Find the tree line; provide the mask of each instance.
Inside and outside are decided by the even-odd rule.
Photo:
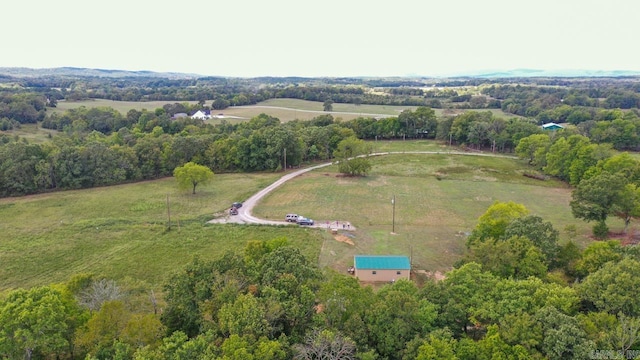
[[[575,217],[590,222],[596,222],[593,231],[595,236],[602,239],[607,238],[609,229],[605,221],[611,216],[618,217],[624,221],[626,231],[631,219],[640,217],[640,162],[629,154],[616,152],[610,143],[594,143],[587,137],[563,130],[552,134],[535,134],[522,139],[515,149],[518,156],[526,160],[536,169],[543,173],[565,181],[574,187],[571,204],[572,212]]]
[[[578,82],[570,86],[556,87],[550,87],[530,85],[510,85],[500,84],[482,88],[481,93],[492,97],[500,101],[502,110],[509,113],[532,118],[536,118],[541,122],[547,122],[552,121],[561,123],[566,122],[577,123],[588,120],[595,120],[598,109],[638,109],[640,105],[640,89],[636,81],[621,79],[617,82],[605,82],[600,86],[595,86],[591,81],[584,84]]]
[[[86,188],[170,176],[175,168],[191,161],[206,166],[216,173],[262,171],[279,171],[285,166],[298,166],[303,163],[333,159],[341,141],[351,137],[367,140],[378,139],[446,139],[456,143],[482,147],[488,144],[497,131],[503,131],[495,144],[497,151],[507,151],[515,146],[519,138],[540,131],[535,125],[515,119],[507,122],[494,118],[490,112],[465,114],[455,118],[438,119],[432,109],[424,107],[402,112],[399,116],[381,119],[361,118],[346,122],[338,121],[328,114],[306,121],[293,121],[282,124],[279,119],[265,114],[259,115],[244,123],[233,124],[223,121],[215,125],[187,117],[173,119],[171,114],[201,108],[202,104],[193,105],[174,103],[152,111],[130,110],[125,116],[111,108],[90,108],[82,107],[46,117],[41,126],[60,131],[48,142],[36,144],[6,136],[0,137],[0,195],[13,196],[56,190]],[[477,125],[463,125],[482,118],[494,132],[487,131],[484,137],[474,136]]]
[[[171,103],[152,111],[129,110],[125,116],[111,108],[90,108],[82,107],[50,115],[41,122],[42,127],[59,131],[48,143],[35,144],[4,135],[0,136],[0,174],[0,194],[6,197],[62,189],[75,189],[170,176],[175,168],[191,161],[207,166],[217,173],[244,171],[278,171],[285,165],[285,148],[287,166],[297,166],[305,162],[322,161],[334,158],[334,152],[341,141],[352,136],[365,140],[388,139],[434,139],[453,145],[498,152],[513,152],[523,139],[535,134],[551,139],[534,121],[519,118],[505,119],[494,116],[491,112],[468,111],[457,116],[437,117],[433,109],[424,107],[404,111],[397,116],[378,119],[362,117],[346,122],[338,121],[328,114],[318,116],[308,121],[293,121],[283,124],[276,118],[262,114],[245,123],[233,124],[223,121],[215,125],[187,117],[174,119],[174,114],[206,108],[203,102],[193,103]],[[640,145],[639,127],[640,121],[633,112],[607,110],[601,121],[588,121],[580,124],[573,130],[564,130],[555,140],[574,135],[580,136],[603,147],[610,146],[616,150],[636,150]],[[570,180],[566,174],[560,174],[559,179]],[[530,154],[525,156],[534,164]]]

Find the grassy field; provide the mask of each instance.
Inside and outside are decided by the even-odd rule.
[[[8,131],[0,131],[2,133],[9,134],[13,136],[17,136],[21,138],[24,138],[31,143],[40,143],[47,142],[51,140],[51,136],[56,134],[58,132],[54,130],[45,129],[41,128],[38,124],[22,124],[19,129]]]
[[[60,192],[17,198],[0,199],[0,265],[0,290],[19,287],[26,287],[64,281],[75,273],[88,272],[107,275],[116,279],[131,277],[157,286],[161,284],[170,272],[180,268],[196,255],[204,259],[217,258],[228,250],[240,250],[248,240],[269,239],[284,236],[311,258],[317,259],[324,234],[294,227],[287,228],[205,224],[217,213],[224,212],[233,201],[242,201],[277,178],[282,174],[217,174],[214,183],[198,189],[196,196],[178,191],[174,178],[86,190]],[[172,229],[167,231],[168,218],[167,197],[170,205]]]
[[[223,114],[230,117],[229,121],[233,121],[235,117],[242,119],[249,119],[263,113],[279,118],[283,122],[299,119],[308,120],[320,115],[327,114],[323,109],[323,103],[296,99],[270,99],[254,105],[233,107],[213,112]],[[361,105],[333,103],[333,110],[330,114],[345,121],[364,116],[396,116],[406,109],[415,110],[416,106]],[[141,110],[145,109],[152,110],[159,108],[168,103],[183,102],[181,101],[163,101],[141,102],[116,101],[101,99],[68,102],[64,101],[59,102],[57,107],[47,111],[60,112],[81,106],[92,107],[111,107],[125,114],[132,109]],[[456,110],[434,109],[437,116],[460,114],[468,110]],[[518,117],[514,115],[505,113],[498,109],[483,109],[475,111],[491,111],[495,116],[505,118]],[[218,119],[211,119],[212,122],[221,121]],[[210,100],[205,103],[210,106]],[[192,101],[186,103],[196,103]]]
[[[279,118],[283,123],[295,119],[308,120],[327,113],[323,111],[323,103],[293,99],[271,99],[254,105],[248,106],[230,107],[213,113],[232,117],[228,120],[234,120],[234,118],[249,119],[263,113]],[[134,102],[124,101],[116,101],[100,99],[68,102],[64,101],[59,102],[57,108],[49,109],[54,112],[61,112],[82,106],[91,107],[111,107],[125,114],[132,109],[141,110],[145,109],[152,110],[159,108],[168,103],[173,103],[177,101]],[[332,115],[345,121],[362,116],[396,116],[405,109],[414,109],[416,107],[372,105],[334,104]],[[221,121],[218,119],[212,119],[211,122]],[[206,105],[210,105],[210,101],[207,101]]]
[[[118,111],[124,115],[131,109],[140,110],[146,109],[152,111],[158,108],[162,108],[165,104],[182,103],[187,103],[194,104],[198,101],[151,101],[147,102],[125,101],[118,101],[103,99],[88,99],[90,100],[74,101],[59,101],[56,108],[47,109],[48,111],[59,112],[63,112],[69,109],[77,108],[83,106],[91,108],[92,107],[110,107]]]
[[[275,219],[288,212],[303,214],[319,221],[349,220],[358,230],[351,236],[355,246],[335,241],[326,243],[321,255],[320,264],[340,269],[349,266],[354,254],[404,254],[412,256],[414,267],[432,271],[447,271],[463,253],[466,234],[475,226],[477,219],[495,201],[513,201],[525,205],[531,212],[551,222],[566,241],[567,237],[563,230],[567,224],[575,224],[579,235],[576,241],[583,245],[589,242],[590,225],[572,218],[569,206],[570,190],[560,182],[533,180],[522,175],[522,164],[517,160],[502,158],[498,159],[472,156],[398,154],[372,158],[373,170],[367,178],[345,178],[339,176],[335,167],[326,168],[305,175],[268,196],[255,211],[258,216]],[[395,227],[391,199],[395,196]]]
[[[358,229],[350,234],[355,246],[337,242],[326,230],[308,228],[221,224],[206,224],[207,220],[223,212],[231,202],[244,200],[283,174],[218,174],[213,183],[198,189],[198,194],[178,192],[174,178],[86,190],[60,192],[17,198],[0,199],[0,290],[66,281],[73,274],[84,272],[103,274],[115,279],[131,278],[159,287],[170,272],[182,267],[196,255],[206,259],[216,258],[228,250],[240,250],[248,240],[286,237],[312,259],[318,259],[320,266],[343,270],[350,265],[354,254],[406,254],[412,256],[414,267],[419,269],[445,271],[462,255],[466,234],[475,226],[477,219],[495,201],[513,201],[524,204],[530,211],[553,223],[564,241],[568,238],[563,229],[570,224],[575,224],[578,231],[577,241],[583,246],[589,242],[590,224],[573,219],[569,207],[570,189],[560,182],[535,180],[522,176],[525,163],[513,159],[441,154],[406,154],[372,157],[372,173],[364,178],[347,178],[339,176],[335,166],[312,171],[285,184],[266,197],[254,210],[256,216],[280,220],[286,213],[293,212],[308,216],[318,221],[349,221]],[[374,143],[379,151],[438,151],[447,149],[436,143],[427,141],[394,141]],[[621,222],[611,219],[608,225],[615,231],[622,228]],[[172,229],[167,231],[168,214],[167,195],[170,203]],[[396,200],[394,222],[391,200],[394,195]]]

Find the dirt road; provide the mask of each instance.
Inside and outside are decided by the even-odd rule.
[[[242,207],[238,209],[238,215],[233,215],[225,214],[225,216],[208,221],[208,223],[229,223],[252,224],[277,225],[295,225],[297,224],[284,221],[277,221],[262,219],[256,217],[252,215],[252,211],[255,205],[266,195],[287,181],[307,172],[332,165],[332,161],[324,164],[317,165],[307,168],[301,169],[283,176],[273,183],[252,196],[244,202]],[[361,156],[379,156],[393,154],[437,154],[454,155],[485,156],[515,158],[517,157],[494,154],[459,152],[421,151],[409,151],[405,152],[391,152],[375,153]],[[322,228],[333,228],[347,230],[355,230],[355,226],[347,221],[328,222],[324,221],[316,221],[315,225],[309,227]],[[349,227],[342,227],[343,224]]]
[[[252,196],[243,202],[243,206],[238,209],[238,215],[230,215],[220,218],[210,220],[209,223],[233,223],[254,224],[277,225],[295,225],[297,224],[284,221],[277,221],[262,219],[253,216],[251,212],[256,204],[266,195],[287,181],[304,173],[310,171],[331,165],[333,163],[329,162],[307,168],[301,169],[283,176],[273,183]],[[311,227],[321,227],[317,224]]]

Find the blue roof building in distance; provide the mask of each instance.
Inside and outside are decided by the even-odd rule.
[[[563,126],[552,122],[544,124],[542,126],[543,131],[544,130],[559,130],[564,128]]]

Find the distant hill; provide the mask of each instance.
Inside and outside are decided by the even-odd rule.
[[[0,67],[0,75],[7,75],[15,77],[30,77],[53,76],[88,77],[107,77],[112,78],[135,77],[150,77],[178,79],[191,78],[198,78],[202,75],[170,72],[136,71],[101,69],[80,68],[72,67],[46,68],[38,68],[40,69],[21,67]]]
[[[200,79],[205,80],[231,78],[222,76],[211,76],[189,73],[142,71],[136,71],[69,67],[47,68],[0,67],[0,76],[23,77],[61,76],[66,77],[92,77],[115,78],[148,78],[183,79]],[[514,69],[510,70],[484,70],[466,73],[462,72],[445,76],[430,76],[407,75],[407,77],[392,77],[393,82],[397,83],[398,79],[445,79],[468,78],[488,79],[495,78],[535,78],[554,77],[558,78],[581,77],[619,77],[640,76],[640,71],[618,70],[553,70],[531,69]],[[304,77],[277,77],[264,76],[251,78],[263,82],[270,83],[283,81],[302,83],[319,79]],[[326,81],[341,83],[358,83],[366,79],[386,79],[386,77],[355,77],[322,77]]]
[[[498,71],[481,71],[458,75],[461,77],[494,78],[506,78],[539,77],[615,77],[640,76],[640,71],[618,70],[574,70],[570,69],[564,70],[553,70],[531,69],[512,69],[514,70]]]

